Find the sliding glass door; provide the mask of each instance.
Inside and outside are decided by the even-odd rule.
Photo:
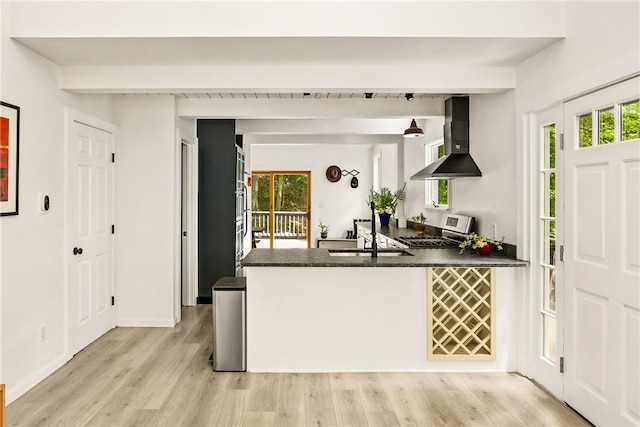
[[[252,171],[252,227],[256,241],[256,247],[269,248],[310,248],[309,220],[310,216],[310,171]]]

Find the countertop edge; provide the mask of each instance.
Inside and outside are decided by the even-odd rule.
[[[512,268],[527,267],[529,262],[496,255],[483,256],[467,254],[460,255],[457,250],[436,249],[418,250],[406,250],[414,256],[400,257],[381,257],[373,259],[368,257],[332,257],[327,249],[319,248],[310,248],[308,249],[252,249],[241,262],[242,267],[345,267],[350,268],[357,267],[370,268],[385,267],[398,268],[451,267],[491,267]]]

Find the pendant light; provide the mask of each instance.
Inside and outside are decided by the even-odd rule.
[[[403,137],[408,138],[412,138],[421,137],[424,135],[424,131],[421,128],[417,127],[417,125],[415,119],[412,119],[410,127],[405,130],[403,136]]]

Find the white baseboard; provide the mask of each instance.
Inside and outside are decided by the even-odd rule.
[[[116,326],[121,327],[175,327],[176,323],[173,318],[153,319],[138,319],[133,318],[129,319],[118,319],[116,322]]]
[[[72,358],[64,354],[63,354],[40,370],[30,376],[14,387],[7,388],[6,395],[6,405],[8,405],[17,399],[46,378],[70,360]]]

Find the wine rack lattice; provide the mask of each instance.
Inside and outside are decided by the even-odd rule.
[[[494,269],[490,268],[456,267],[428,268],[427,353],[427,358],[431,360],[490,360],[495,358],[495,316]]]

